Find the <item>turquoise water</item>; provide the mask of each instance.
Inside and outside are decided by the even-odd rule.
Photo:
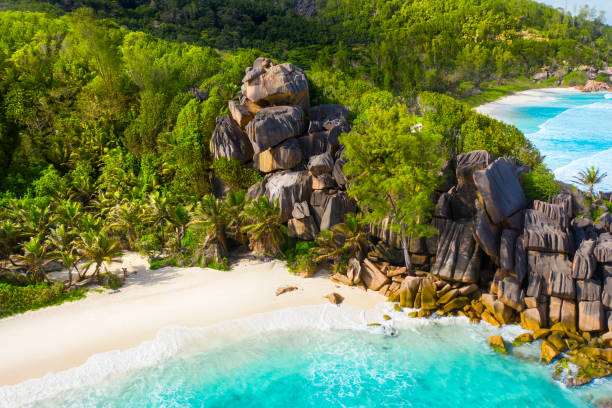
[[[484,324],[472,325],[461,319],[432,321],[404,318],[405,314],[392,313],[400,329],[396,337],[385,336],[380,330],[314,329],[267,330],[240,336],[238,340],[229,341],[225,339],[210,347],[210,340],[217,334],[183,328],[183,335],[190,333],[191,339],[180,346],[178,352],[147,366],[105,376],[100,382],[78,386],[89,381],[81,369],[79,380],[65,390],[60,389],[71,381],[67,377],[43,379],[46,385],[35,383],[11,390],[16,394],[40,397],[41,392],[56,387],[56,395],[25,406],[48,407],[373,407],[554,407],[593,407],[597,401],[612,396],[612,385],[608,380],[577,390],[569,390],[551,379],[551,369],[532,360],[538,354],[539,344],[523,346],[514,351],[514,356],[502,356],[491,351],[487,344],[487,336],[498,333],[509,339],[522,330],[515,327],[500,330]],[[318,320],[327,327],[329,319],[322,313],[310,321]],[[92,371],[101,366],[99,360],[86,369]],[[115,363],[129,355],[115,356]],[[345,317],[335,316],[336,322],[342,322]],[[225,325],[225,336],[232,326]],[[298,319],[302,312],[292,315]]]
[[[549,89],[547,90],[533,90],[521,93],[481,106],[477,110],[502,121],[515,125],[529,138],[545,157],[545,164],[554,171],[557,178],[563,181],[571,183],[578,172],[592,164],[610,175],[596,188],[605,191],[612,191],[612,94],[603,92],[593,93],[583,93],[570,89]]]

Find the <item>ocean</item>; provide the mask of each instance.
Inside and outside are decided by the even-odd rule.
[[[471,324],[464,318],[417,319],[408,317],[406,312],[394,312],[389,304],[381,304],[377,310],[361,311],[347,306],[339,307],[328,304],[295,308],[263,314],[206,328],[166,328],[152,341],[130,350],[107,353],[92,357],[84,366],[14,386],[0,388],[0,407],[329,407],[502,407],[506,408],[521,407],[594,407],[612,397],[612,382],[605,379],[578,389],[570,389],[552,379],[553,367],[538,364],[539,342],[512,349],[510,356],[496,354],[487,344],[487,336],[501,334],[508,343],[524,330],[517,326],[509,326],[499,329],[484,323]],[[385,322],[381,317],[386,312],[394,319]],[[370,322],[379,322],[387,326],[370,327]]]
[[[565,182],[576,184],[573,179],[582,170],[590,166],[594,166],[609,174],[595,190],[612,191],[612,94],[604,92],[590,93],[583,93],[573,89],[541,89],[525,91],[475,108],[480,112],[507,123],[514,125],[526,135],[545,157],[545,164],[553,171],[558,179]]]

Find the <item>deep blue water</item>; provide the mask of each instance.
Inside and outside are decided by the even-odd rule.
[[[551,379],[552,368],[533,361],[539,351],[539,344],[535,343],[515,349],[512,356],[499,355],[488,348],[487,337],[493,334],[501,334],[508,340],[520,332],[520,328],[510,327],[500,330],[485,324],[472,325],[460,319],[444,319],[432,321],[405,318],[405,314],[392,313],[400,328],[398,337],[386,336],[376,329],[364,330],[335,330],[299,329],[262,331],[243,336],[236,340],[222,341],[210,348],[210,342],[215,334],[198,334],[188,344],[181,346],[179,352],[150,365],[108,376],[95,383],[79,386],[78,382],[62,391],[58,390],[69,382],[69,377],[49,378],[42,384],[30,384],[27,388],[33,397],[43,390],[48,393],[56,385],[59,394],[26,406],[47,407],[366,407],[468,407],[472,408],[556,407],[594,407],[597,401],[612,397],[612,383],[608,380],[576,390],[568,389]],[[321,326],[328,326],[322,314],[310,320],[314,322],[321,317]],[[94,370],[101,365],[93,362],[87,370]],[[128,355],[114,355],[115,363]],[[83,383],[88,381],[82,370],[79,375]],[[300,319],[301,312],[293,315]]]
[[[517,94],[476,108],[481,112],[518,127],[529,138],[545,157],[545,164],[554,171],[557,178],[563,181],[571,183],[578,172],[592,165],[609,175],[597,188],[604,191],[612,191],[612,94],[603,92],[595,93],[581,93],[575,90],[559,89],[550,90],[533,90]]]

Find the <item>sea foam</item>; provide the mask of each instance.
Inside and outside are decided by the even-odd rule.
[[[328,304],[297,307],[253,315],[251,317],[228,321],[202,328],[190,328],[174,326],[161,329],[154,340],[147,341],[136,347],[122,351],[117,350],[94,355],[87,360],[83,365],[57,373],[49,373],[43,377],[0,388],[0,408],[11,408],[36,406],[37,402],[50,399],[61,394],[74,389],[96,385],[112,377],[116,377],[159,364],[175,356],[208,350],[252,335],[283,330],[366,330],[383,335],[390,333],[390,328],[415,331],[425,327],[457,325],[467,326],[471,324],[466,317],[411,318],[406,313],[410,309],[400,312],[395,311],[392,304],[382,302],[375,309],[364,310],[345,305],[337,306]],[[487,335],[500,334],[508,342],[525,331],[518,326],[508,326],[498,329],[485,323],[474,325],[472,339],[486,346]],[[382,318],[384,313],[393,318],[388,321]],[[380,326],[371,326],[376,322]]]

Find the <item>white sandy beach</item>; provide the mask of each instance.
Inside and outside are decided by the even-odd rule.
[[[379,293],[333,284],[324,273],[308,280],[292,275],[281,261],[264,263],[244,259],[227,272],[201,268],[164,268],[157,270],[148,270],[146,260],[135,254],[127,254],[122,263],[113,264],[113,269],[117,271],[124,267],[128,268],[129,278],[118,294],[107,290],[102,293],[90,292],[85,299],[6,318],[0,320],[0,386],[9,385],[81,365],[92,355],[113,350],[131,348],[155,337],[160,328],[167,326],[201,327],[228,320],[291,307],[326,303],[325,295],[335,291],[345,297],[345,304],[369,310],[385,299]],[[275,290],[282,285],[295,285],[299,289],[276,297]]]

